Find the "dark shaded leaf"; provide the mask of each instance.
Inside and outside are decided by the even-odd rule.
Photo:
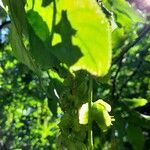
[[[52,113],[56,118],[57,115],[57,100],[55,99],[48,99],[48,106]]]
[[[141,129],[137,127],[135,129],[135,126],[129,124],[128,128],[127,129],[127,135],[128,139],[132,146],[134,150],[143,150],[144,143],[145,141],[144,136]]]
[[[52,1],[53,3],[53,0],[43,0],[42,3],[43,8],[44,7],[48,6]]]

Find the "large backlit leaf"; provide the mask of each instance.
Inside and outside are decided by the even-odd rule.
[[[46,69],[50,68],[55,65],[57,64],[57,58],[53,55],[52,54],[50,50],[51,48],[49,42],[50,44],[50,36],[49,29],[47,25],[43,20],[41,16],[36,12],[32,10],[30,10],[27,14],[29,25],[28,30],[29,28],[29,33],[30,51],[36,61],[41,67],[41,68]]]
[[[62,2],[61,0],[58,8],[66,11],[67,16],[70,23],[72,27],[76,32],[72,37],[72,44],[78,46],[81,52],[81,56],[70,68],[75,71],[81,69],[87,70],[89,72],[94,75],[101,76],[105,75],[107,72],[109,68],[111,59],[111,40],[109,24],[107,20],[97,4],[95,0],[85,0],[81,1],[79,0],[75,0],[71,1],[63,0]]]
[[[31,10],[27,13],[27,15],[28,21],[30,25],[33,29],[36,35],[44,42],[46,42],[49,38],[50,34],[49,36],[49,30],[46,23],[44,22],[42,18],[39,14],[38,12]]]
[[[38,13],[42,18],[43,20],[47,25],[49,29],[49,31],[51,30],[53,17],[53,5],[51,4],[46,7],[44,7],[42,6],[43,0],[37,0],[31,1],[33,0],[27,0],[26,7],[25,6],[27,12],[28,11],[30,10],[38,12]]]
[[[42,7],[42,0],[35,0],[35,4],[36,5],[32,6],[32,2],[28,0],[26,10],[34,9],[34,11],[38,11],[39,14],[43,19],[49,28],[50,36],[54,37],[52,42],[53,46],[50,50],[61,62],[67,64],[71,71],[76,71],[81,69],[85,70],[94,75],[98,76],[102,76],[107,73],[110,66],[111,60],[111,37],[109,24],[107,20],[95,0],[89,1],[91,0],[87,0],[79,1],[80,0],[66,1],[67,0],[56,1],[56,6],[52,3],[46,7]],[[57,15],[55,12],[55,8],[57,8]]]

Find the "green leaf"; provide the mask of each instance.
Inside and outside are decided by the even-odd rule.
[[[118,26],[121,26],[127,31],[131,30],[132,26],[136,24],[137,23],[145,23],[145,19],[142,15],[142,13],[140,13],[132,6],[125,0],[115,0],[111,1],[107,0],[103,0],[104,5],[111,11],[115,14],[116,18],[116,22],[118,23]]]
[[[37,0],[31,1],[33,0],[27,0],[26,7],[25,5],[26,12],[30,11],[31,10],[37,12],[38,12],[39,16],[41,16],[42,19],[48,27],[49,31],[50,34],[50,32],[52,27],[53,15],[53,7],[52,3],[46,7],[42,7],[42,4],[43,0]],[[35,20],[33,17],[32,19],[35,21]],[[35,22],[38,23],[38,21]]]
[[[6,0],[6,3],[4,4],[8,5],[12,22],[11,25],[10,42],[15,56],[16,56],[19,61],[27,65],[30,69],[34,71],[38,74],[40,74],[40,70],[39,69],[32,58],[29,51],[25,46],[23,38],[24,38],[23,34],[27,37],[28,37],[28,33],[27,26],[25,10],[24,8],[25,2],[24,0],[14,0],[10,1]],[[17,2],[17,6],[16,4]]]
[[[132,121],[135,125],[145,129],[148,129],[149,131],[150,127],[150,116],[149,115],[145,115],[140,113],[136,111],[132,111],[132,115],[130,116],[130,120],[132,120]]]
[[[75,35],[76,32],[72,27],[67,17],[67,11],[62,11],[61,15],[61,19],[57,25],[55,27],[55,32],[60,34],[62,41],[63,42],[59,43],[55,46],[54,47],[52,53],[62,62],[66,64],[68,65],[66,66],[72,66],[82,55],[82,54],[79,47],[75,45],[72,44],[72,36]]]
[[[39,14],[39,13],[33,10],[29,10],[31,11],[28,11],[27,16],[28,22],[33,29],[36,35],[44,42],[48,41],[50,37],[49,29],[48,28],[46,22],[44,22],[42,18]]]
[[[57,64],[57,57],[55,60],[55,56],[52,55],[50,51],[50,47],[46,46],[35,34],[32,28],[30,27],[29,29],[30,33],[29,37],[30,47],[31,55],[32,53],[33,57],[37,63],[41,68],[45,70],[51,68]]]
[[[145,141],[144,136],[141,129],[137,127],[136,126],[136,129],[134,125],[129,125],[127,129],[127,137],[132,146],[134,150],[143,150],[144,144]]]
[[[36,12],[32,10],[30,10],[27,14],[29,25],[28,27],[30,35],[29,33],[29,36],[30,50],[36,62],[40,65],[42,69],[47,69],[51,68],[57,64],[57,58],[51,53],[51,49],[50,44],[47,43],[50,42],[49,30],[46,23],[43,20],[40,15]]]
[[[47,25],[50,32],[52,38],[53,36],[52,45],[55,47],[52,47],[51,52],[63,63],[67,64],[68,68],[72,71],[77,71],[83,69],[96,76],[102,76],[107,73],[110,66],[111,60],[111,33],[109,23],[105,16],[99,7],[95,0],[90,1],[84,0],[82,2],[78,0],[68,1],[67,0],[55,1],[43,9],[42,5],[41,7],[42,0],[36,1],[33,9],[38,12]],[[27,2],[26,11],[32,9],[32,2],[28,0]],[[57,14],[55,9],[55,8],[57,8]]]
[[[124,32],[123,28],[119,28],[115,29],[112,33],[112,45],[113,49],[116,49],[120,47],[120,45],[121,47],[123,43],[125,38],[124,36]]]
[[[6,5],[7,3],[10,12],[10,16],[13,23],[14,21],[15,26],[17,30],[17,32],[21,33],[22,35],[22,33],[26,35],[27,37],[28,33],[27,27],[26,16],[24,7],[25,5],[25,1],[23,0],[6,0]]]
[[[14,24],[12,22],[11,26],[10,39],[10,41],[11,45],[15,56],[16,56],[19,61],[27,65],[30,69],[34,71],[37,70],[37,69],[32,58],[31,57],[29,52],[26,48],[21,38],[22,38],[20,34],[20,32],[19,34]]]
[[[117,10],[118,12],[123,14],[129,17],[132,21],[136,23],[139,22],[144,23],[145,21],[144,17],[141,15],[143,14],[141,14],[133,8],[134,7],[130,5],[127,1],[123,0],[113,0],[113,9]]]
[[[123,99],[122,101],[126,103],[130,108],[134,108],[141,107],[147,104],[148,102],[146,99],[142,98],[134,98],[132,99]]]
[[[82,56],[80,56],[78,60],[72,65],[70,67],[71,70],[76,71],[81,69],[86,70],[92,74],[98,76],[102,76],[106,74],[107,73],[110,66],[111,58],[111,36],[110,27],[108,22],[105,16],[102,12],[95,0],[84,0],[82,1],[78,0],[74,0],[69,2],[69,4],[67,0],[62,0],[58,5],[58,10],[66,10],[66,12],[67,18],[70,23],[72,27],[76,32],[74,34],[73,33],[71,39],[72,45],[78,46],[80,49]],[[62,30],[64,29],[59,29]],[[72,50],[71,48],[70,51]]]

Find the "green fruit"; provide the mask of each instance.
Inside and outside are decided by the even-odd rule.
[[[92,118],[95,122],[96,120],[96,122],[100,128],[104,131],[106,131],[111,124],[112,119],[108,112],[109,111],[105,108],[107,107],[105,107],[101,104],[99,102],[95,102],[92,106]]]
[[[111,106],[107,103],[101,99],[100,99],[95,102],[94,103],[94,104],[98,104],[103,106],[105,110],[107,110],[109,113],[111,110]]]
[[[91,113],[92,113],[91,117],[92,115],[92,120],[95,121],[96,121],[96,122],[100,128],[104,131],[106,131],[111,124],[112,124],[111,122],[115,120],[110,116],[108,112],[112,111],[111,110],[111,106],[107,103],[104,101],[100,99],[101,100],[98,100],[92,104]],[[79,111],[79,123],[82,124],[88,124],[88,114],[89,112],[88,107],[88,103],[86,103],[82,105]]]

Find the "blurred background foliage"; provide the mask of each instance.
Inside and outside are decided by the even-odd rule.
[[[94,99],[105,99],[112,107],[111,115],[115,116],[115,121],[109,130],[104,133],[99,129],[95,123],[93,123],[94,147],[95,150],[101,149],[106,150],[112,149],[115,150],[146,150],[150,149],[150,70],[150,35],[149,12],[149,6],[144,12],[142,6],[143,15],[145,16],[146,20],[138,24],[135,22],[142,19],[133,10],[127,9],[127,3],[123,0],[104,0],[103,3],[99,2],[99,3],[107,17],[109,18],[114,29],[112,33],[113,45],[113,56],[112,65],[108,75],[101,79],[94,81]],[[12,54],[8,38],[10,20],[1,7],[0,10],[0,150],[20,149],[27,150],[29,149],[38,150],[56,149],[56,140],[59,134],[58,124],[62,115],[56,96],[50,96],[51,84],[50,77],[43,73],[43,75],[40,79],[30,70],[24,65],[18,62]]]
[[[35,75],[25,66],[19,63],[12,55],[11,50],[9,45],[5,46],[1,45],[0,52],[0,99],[1,106],[0,113],[0,149],[41,149],[55,149],[55,138],[59,131],[57,125],[60,118],[53,117],[49,109],[48,104],[48,100],[43,92],[39,89],[39,81]]]

